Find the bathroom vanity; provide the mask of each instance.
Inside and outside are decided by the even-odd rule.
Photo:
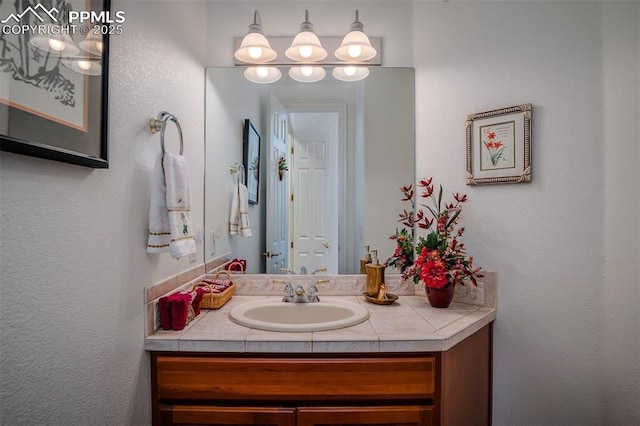
[[[145,347],[151,354],[153,423],[157,425],[205,424],[220,425],[342,425],[346,424],[387,425],[487,425],[491,423],[492,324],[496,316],[495,299],[495,285],[483,283],[484,304],[475,304],[455,302],[447,309],[430,308],[424,295],[403,295],[391,306],[368,304],[361,295],[323,296],[363,304],[371,314],[367,320],[355,326],[335,330],[293,333],[265,331],[241,326],[229,320],[229,312],[235,307],[261,299],[274,300],[279,296],[237,294],[219,311],[207,311],[181,332],[159,330],[145,338]]]

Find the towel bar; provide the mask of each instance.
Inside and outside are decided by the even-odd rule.
[[[229,167],[230,173],[233,174],[238,174],[237,178],[239,183],[243,183],[244,185],[245,177],[245,168],[243,164],[237,163],[235,163]]]
[[[174,122],[177,128],[179,134],[180,144],[180,155],[183,155],[183,137],[181,127],[176,116],[165,111],[161,111],[154,120],[154,118],[150,118],[150,129],[153,134],[157,133],[159,131],[162,133],[160,134],[162,153],[164,154],[165,150],[164,141],[164,134],[166,127],[166,123],[170,121]]]

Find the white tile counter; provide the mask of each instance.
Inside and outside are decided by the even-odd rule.
[[[354,326],[335,330],[303,333],[272,332],[248,328],[232,322],[228,316],[232,308],[244,303],[257,300],[279,299],[283,296],[267,295],[246,295],[248,286],[242,287],[246,278],[238,280],[239,291],[220,310],[205,310],[182,331],[159,330],[145,337],[145,350],[151,351],[281,353],[422,352],[445,351],[496,319],[496,291],[495,274],[485,272],[485,278],[479,287],[482,304],[465,303],[465,298],[457,295],[450,307],[445,309],[431,308],[421,287],[415,295],[403,295],[388,285],[389,292],[401,295],[393,305],[378,305],[369,303],[360,295],[324,295],[321,287],[319,295],[322,301],[337,298],[361,304],[370,312],[369,320]],[[361,294],[358,286],[355,294]]]

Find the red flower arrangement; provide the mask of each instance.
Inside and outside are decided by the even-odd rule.
[[[464,285],[464,280],[468,279],[477,286],[476,278],[481,277],[480,268],[473,268],[473,257],[467,257],[464,245],[459,241],[465,231],[464,227],[457,227],[462,204],[468,200],[467,194],[453,194],[454,202],[443,204],[443,189],[441,185],[436,197],[431,178],[419,181],[418,186],[423,189],[421,197],[431,199],[433,207],[421,204],[426,210],[420,209],[414,214],[413,209],[414,205],[412,198],[407,197],[409,187],[401,188],[406,197],[402,200],[411,201],[412,212],[403,211],[400,215],[400,220],[405,226],[410,227],[417,225],[418,229],[425,229],[430,231],[425,238],[420,236],[416,245],[417,257],[413,263],[401,270],[405,279],[412,278],[416,284],[422,281],[426,287],[439,289],[458,284]],[[401,253],[407,250],[398,242],[397,252]],[[399,231],[391,239],[399,239]],[[396,260],[392,256],[391,261]]]

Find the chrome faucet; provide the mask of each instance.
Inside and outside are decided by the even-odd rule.
[[[273,280],[274,283],[280,283],[284,284],[284,292],[285,294],[282,300],[283,302],[296,303],[312,303],[319,302],[319,297],[317,296],[318,290],[317,285],[321,283],[326,283],[330,281],[327,278],[322,280],[317,280],[312,283],[306,291],[302,285],[298,284],[294,290],[290,282],[282,280]]]
[[[294,292],[292,287],[290,283],[288,282],[284,282],[285,287],[284,290],[285,295],[284,296],[282,300],[284,302],[293,302],[294,300]]]
[[[310,301],[302,285],[298,284],[295,290],[295,294],[294,298],[292,302],[295,303],[309,303]]]

